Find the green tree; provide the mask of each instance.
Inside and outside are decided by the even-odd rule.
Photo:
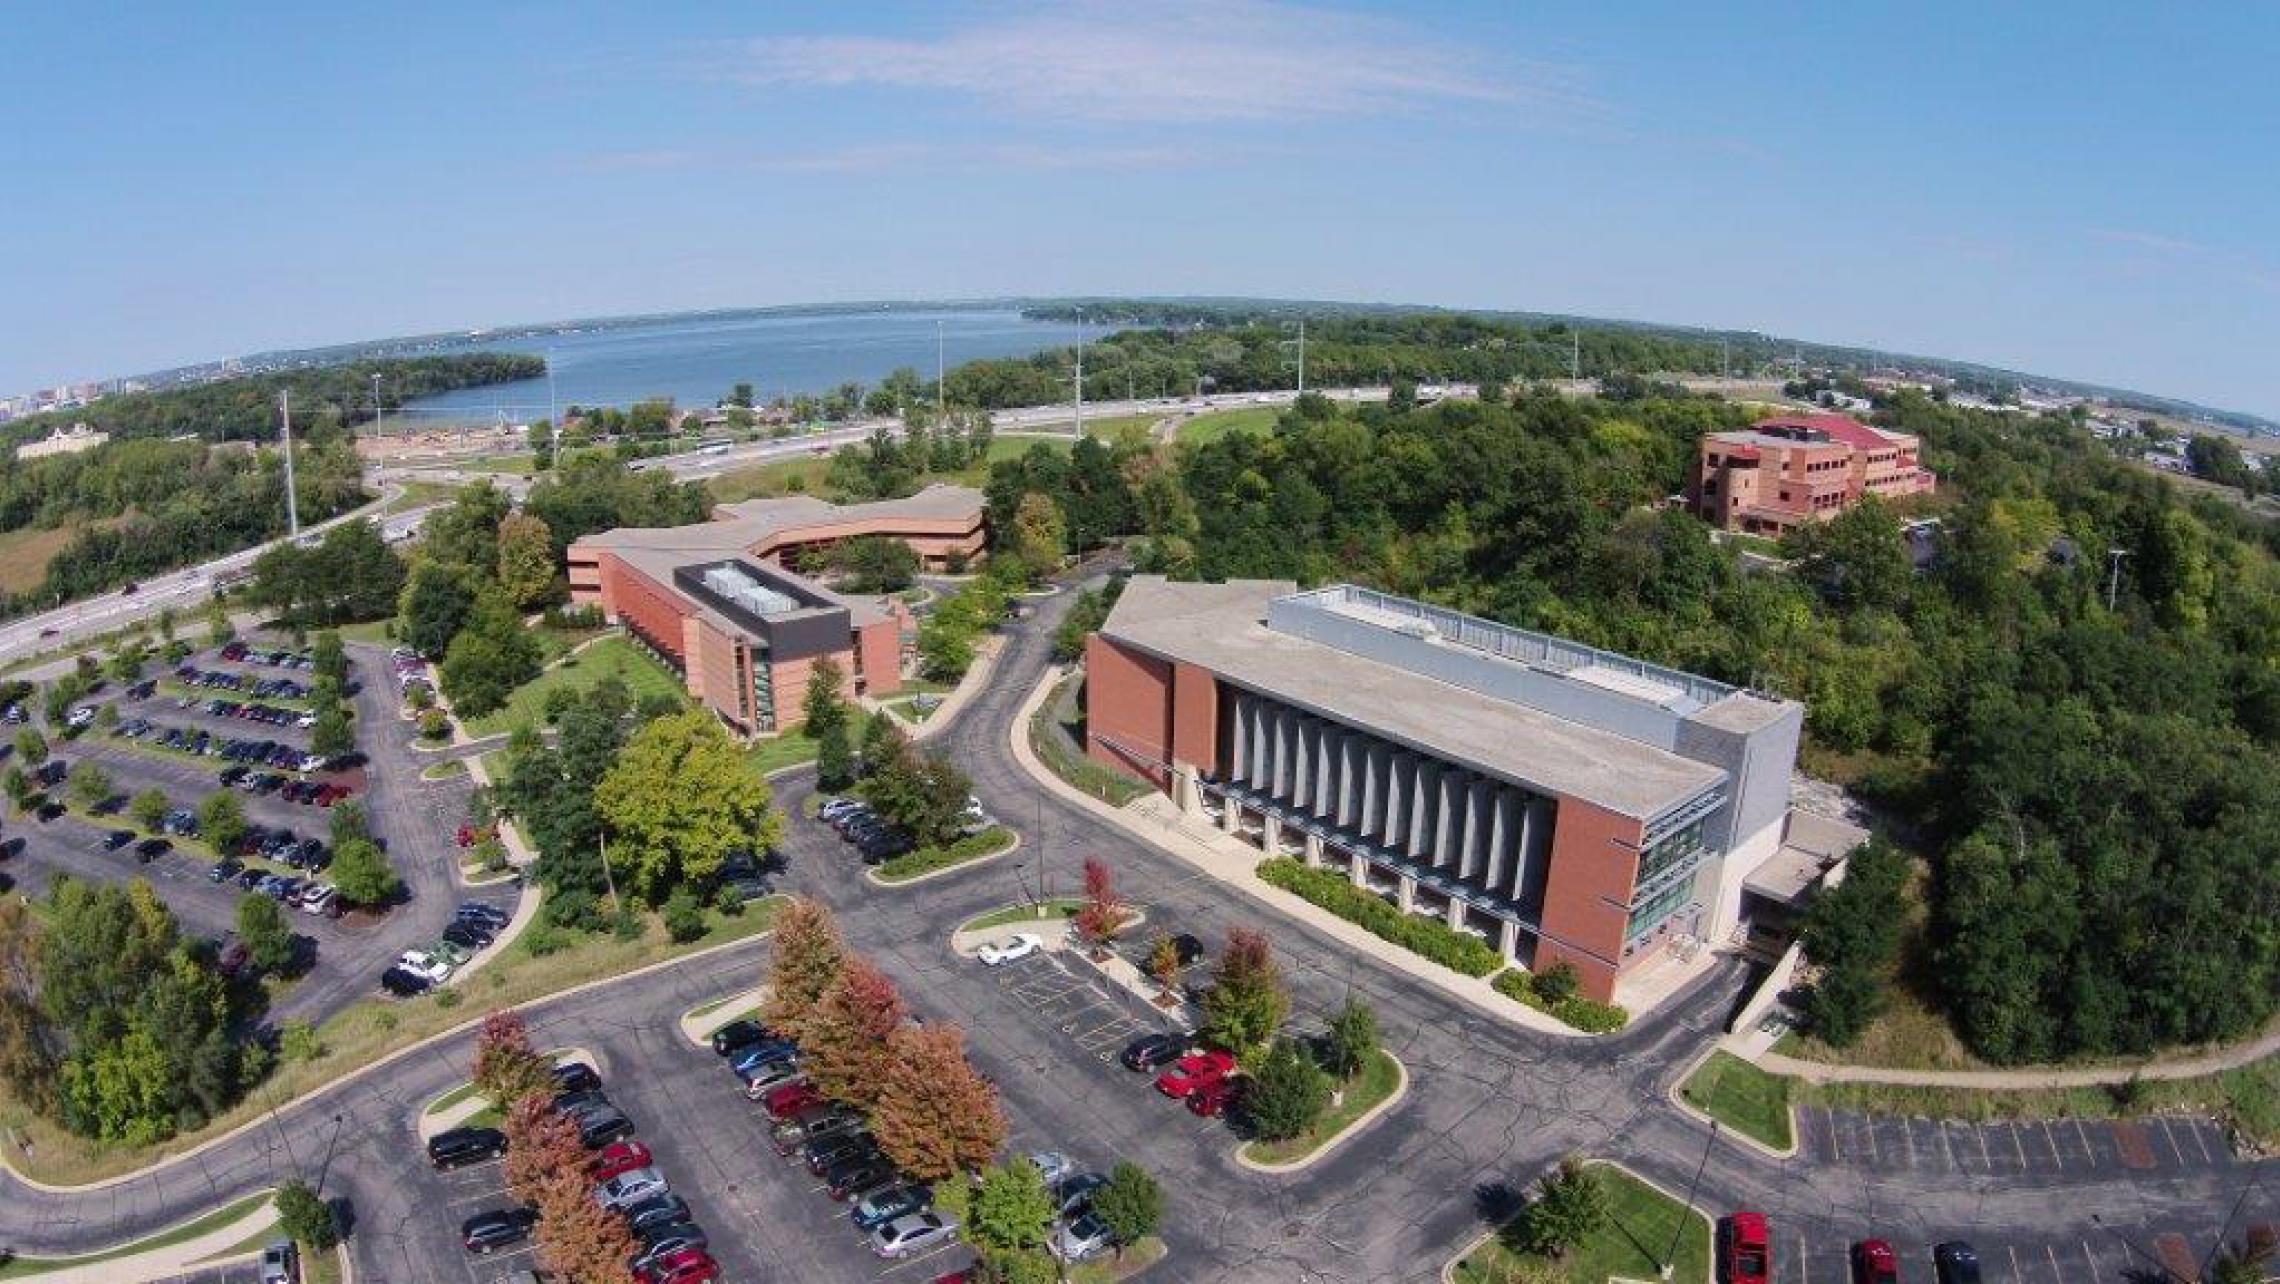
[[[249,827],[243,804],[235,790],[221,789],[209,794],[200,802],[197,812],[201,835],[218,855],[226,856],[236,852],[247,836]]]
[[[450,641],[439,671],[443,691],[462,718],[479,717],[503,706],[516,688],[538,676],[542,662],[542,650],[502,591],[489,587],[479,595],[463,627]]]
[[[292,932],[277,901],[265,894],[253,893],[241,897],[235,913],[237,935],[246,947],[250,961],[262,972],[274,974],[281,972],[292,963],[294,949]]]
[[[330,1251],[339,1243],[340,1235],[334,1208],[302,1180],[288,1179],[278,1188],[275,1198],[280,1228],[287,1237],[315,1252]]]
[[[421,527],[421,555],[441,565],[456,567],[476,579],[491,579],[498,561],[498,534],[501,522],[510,514],[511,499],[487,480],[460,489],[450,504],[431,512]]]
[[[36,791],[31,778],[20,766],[11,764],[0,776],[0,788],[4,788],[11,801],[21,808]]]
[[[1349,997],[1329,1022],[1326,1037],[1322,1042],[1323,1068],[1342,1079],[1351,1079],[1370,1063],[1379,1049],[1379,1033],[1374,1010],[1358,998]]]
[[[442,658],[474,608],[475,596],[464,571],[439,561],[421,560],[414,565],[402,591],[396,634],[405,644],[431,660]]]
[[[1243,1057],[1268,1043],[1289,1013],[1290,1000],[1266,936],[1252,928],[1232,928],[1214,973],[1213,983],[1203,996],[1204,1020],[1202,1031],[1207,1038]]]
[[[709,711],[694,709],[653,721],[634,734],[595,790],[594,802],[611,838],[609,855],[625,886],[650,903],[661,901],[674,887],[710,881],[730,853],[765,850],[779,843],[783,824],[766,783],[753,769],[743,753]]]
[[[834,563],[846,577],[845,591],[861,594],[880,594],[900,592],[911,587],[919,568],[918,554],[905,540],[882,536],[866,536],[845,542],[833,554]]]
[[[1852,855],[1843,882],[1820,890],[1807,910],[1798,937],[1805,954],[1822,972],[1808,991],[1802,1008],[1815,1035],[1836,1047],[1848,1046],[1882,1010],[1884,986],[1899,944],[1900,898],[1907,876],[1906,858],[1890,844],[1877,838]]]
[[[34,727],[27,725],[18,729],[15,738],[16,753],[22,762],[35,768],[45,763],[49,753],[49,748],[46,738]]]
[[[827,656],[817,659],[812,665],[802,702],[804,727],[809,735],[820,740],[826,731],[835,726],[844,731],[851,715],[841,693],[845,675],[838,664]]]
[[[1162,1192],[1156,1180],[1142,1168],[1127,1161],[1118,1161],[1110,1171],[1108,1182],[1092,1194],[1092,1207],[1112,1236],[1120,1256],[1124,1248],[1156,1232],[1161,1226],[1163,1214]]]
[[[163,791],[153,788],[135,795],[128,805],[128,815],[145,831],[155,831],[160,828],[170,808],[169,801]]]
[[[219,648],[234,640],[236,636],[235,628],[221,599],[217,597],[209,601],[207,613],[208,644]]]
[[[383,851],[369,839],[359,838],[337,845],[330,875],[342,898],[354,905],[375,906],[387,904],[401,892],[402,882]]]
[[[1042,1173],[1025,1157],[1016,1155],[1005,1164],[985,1169],[970,1196],[966,1238],[984,1252],[1027,1253],[1043,1247],[1056,1210]]]
[[[908,832],[920,846],[940,846],[954,840],[963,823],[962,814],[971,795],[971,779],[944,754],[936,751],[915,752],[900,743],[881,763],[869,764],[867,796],[880,816]]]
[[[1611,1216],[1610,1196],[1596,1171],[1569,1157],[1539,1184],[1536,1197],[1515,1226],[1522,1250],[1561,1260],[1605,1227]]]
[[[83,761],[73,766],[69,774],[69,786],[72,797],[84,807],[92,808],[112,796],[114,785],[109,773],[95,761]]]
[[[1328,1103],[1332,1088],[1329,1077],[1290,1039],[1278,1039],[1251,1077],[1250,1087],[1244,1098],[1244,1112],[1261,1139],[1271,1141],[1285,1140],[1303,1134],[1316,1123]]]
[[[556,592],[555,561],[552,533],[543,519],[525,511],[504,516],[497,529],[497,577],[510,602],[519,609],[529,610],[544,605]]]
[[[1020,499],[1014,517],[1011,544],[1012,556],[1033,583],[1056,571],[1067,550],[1067,525],[1059,505],[1048,495],[1031,492]]]
[[[312,649],[312,672],[318,680],[328,680],[337,687],[345,686],[348,680],[349,665],[339,632],[327,629],[314,634]]]
[[[811,729],[809,734],[816,739],[818,787],[827,790],[843,790],[856,780],[856,766],[854,754],[849,744],[848,728],[843,723],[828,725],[819,735]]]
[[[310,745],[312,752],[327,757],[334,757],[348,753],[355,748],[355,739],[346,707],[339,698],[323,701],[314,711],[315,721],[312,729]]]

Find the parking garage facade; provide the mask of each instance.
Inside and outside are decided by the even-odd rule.
[[[1145,777],[1183,806],[1268,852],[1340,870],[1405,913],[1432,916],[1486,941],[1524,968],[1569,962],[1592,997],[1610,998],[1621,974],[1670,946],[1730,929],[1742,877],[1779,837],[1800,712],[1795,706],[1503,626],[1343,586],[1302,594],[1283,584],[1177,585],[1139,577],[1088,648],[1088,753],[1097,760]]]

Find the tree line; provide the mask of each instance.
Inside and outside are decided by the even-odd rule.
[[[1311,396],[1281,416],[1275,431],[1165,450],[1139,441],[1029,454],[994,466],[988,490],[993,524],[1013,521],[1034,501],[1062,513],[1071,550],[1126,538],[1140,567],[1185,578],[1348,579],[1792,697],[1808,706],[1806,765],[1843,779],[1898,818],[1925,856],[1941,1003],[1975,1052],[2006,1062],[2236,1037],[2272,1016],[2280,985],[2280,935],[2263,909],[2280,897],[2280,532],[2215,499],[2194,499],[2117,459],[2069,417],[1964,410],[1909,392],[1879,403],[1875,422],[1920,436],[1943,491],[1926,504],[1944,523],[1932,565],[1913,567],[1894,510],[1873,500],[1783,542],[1789,573],[1748,574],[1698,520],[1659,502],[1680,490],[1702,434],[1749,422],[1748,409],[1709,398],[1578,399],[1529,390],[1423,408],[1337,407]],[[1902,880],[1867,883],[1894,888],[1875,912],[1898,914]]]

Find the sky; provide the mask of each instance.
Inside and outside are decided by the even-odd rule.
[[[0,104],[1,393],[286,347],[615,313],[858,300],[1038,295],[1247,295],[1548,311],[1729,328],[1950,357],[2144,390],[2280,418],[2280,4],[1966,3],[1269,3],[1247,0],[865,3],[461,3],[11,5]]]

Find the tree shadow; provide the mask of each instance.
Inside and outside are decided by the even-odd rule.
[[[1502,1223],[1515,1217],[1526,1205],[1524,1192],[1507,1181],[1493,1180],[1475,1186],[1472,1193],[1474,1212],[1478,1220],[1493,1224]]]

